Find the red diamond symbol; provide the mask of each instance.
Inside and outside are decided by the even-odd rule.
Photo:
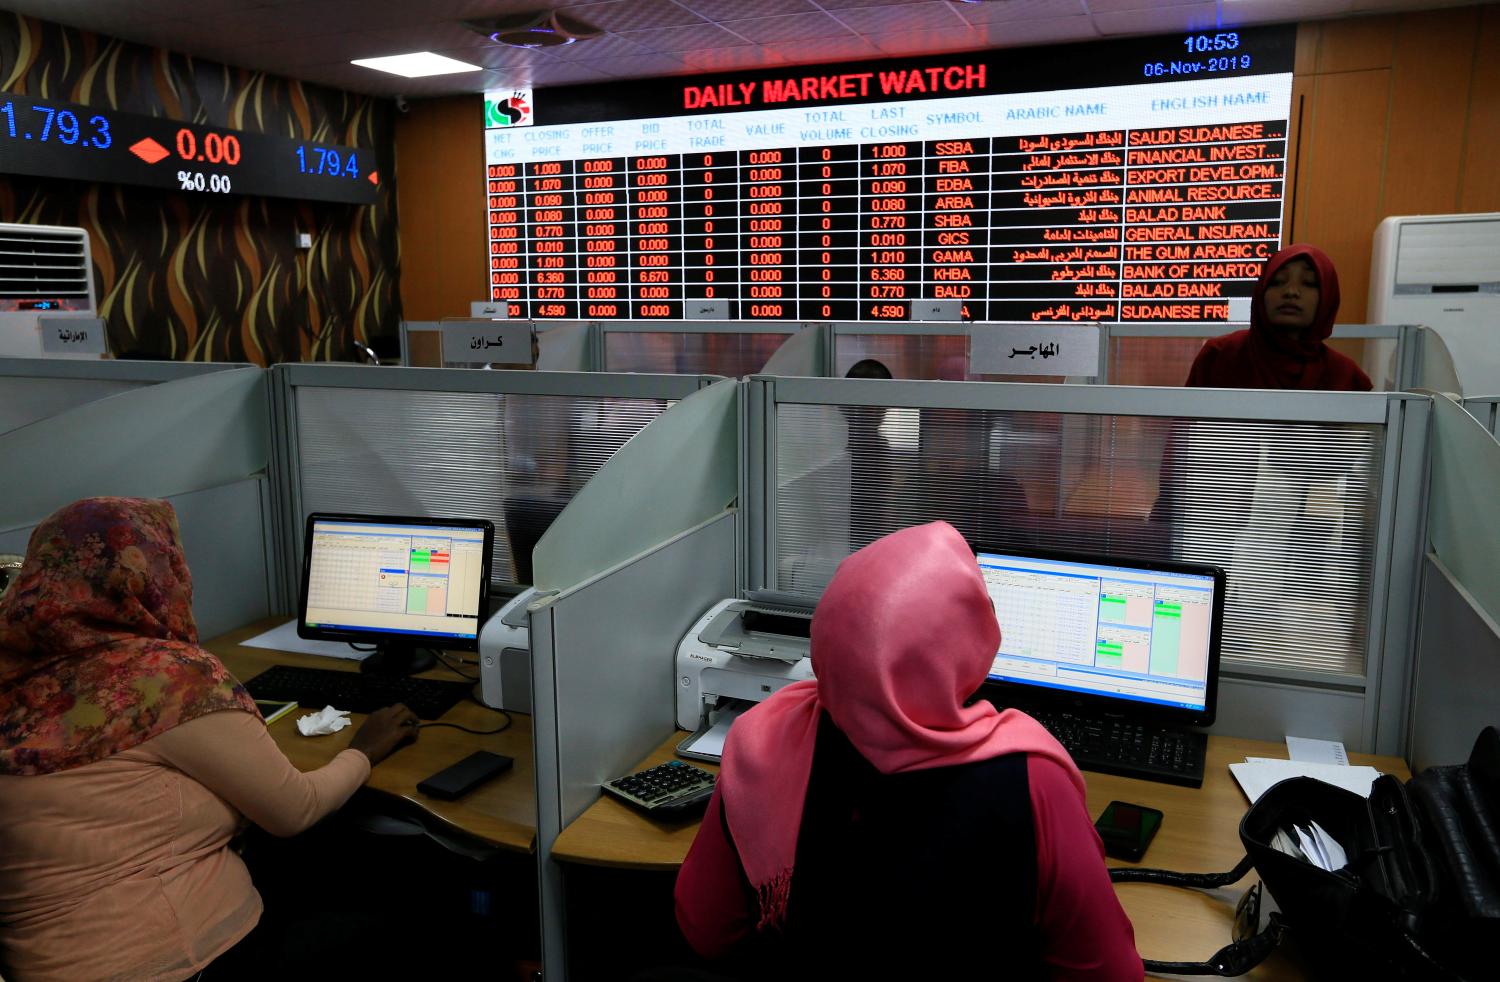
[[[130,146],[130,151],[143,161],[149,164],[154,164],[159,162],[164,158],[169,155],[169,151],[151,138],[147,137]]]
[[[367,179],[374,185],[379,185],[378,171],[372,171],[367,175]]]

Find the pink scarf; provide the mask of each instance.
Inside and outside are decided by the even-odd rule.
[[[999,647],[1000,633],[992,604],[974,556],[957,530],[942,521],[893,533],[854,553],[841,564],[818,605],[812,624],[812,659],[817,681],[791,684],[737,720],[728,737],[719,784],[726,818],[747,877],[757,893],[761,930],[783,926],[820,714],[825,711],[863,756],[883,774],[957,765],[1020,752],[1052,758],[1070,775],[1082,796],[1085,784],[1068,754],[1040,724],[1016,710],[999,711],[985,700],[963,705],[985,678]]]

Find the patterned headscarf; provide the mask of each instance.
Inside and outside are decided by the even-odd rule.
[[[197,646],[197,630],[191,612],[192,586],[180,541],[175,512],[167,501],[95,497],[66,506],[42,522],[31,535],[24,566],[0,604],[0,774],[39,775],[84,765],[124,751],[195,717],[227,708],[259,714],[252,699],[215,656]]]

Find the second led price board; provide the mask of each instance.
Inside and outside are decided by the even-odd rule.
[[[918,300],[955,300],[970,321],[1244,322],[1260,266],[1281,244],[1294,28],[1274,27],[1050,48],[652,80],[539,91],[520,125],[495,126],[485,131],[490,299],[509,302],[511,316],[541,318],[906,320]]]

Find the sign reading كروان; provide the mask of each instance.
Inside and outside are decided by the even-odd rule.
[[[466,319],[441,321],[442,355],[445,364],[532,364],[531,324],[527,321],[508,321],[485,319]]]

